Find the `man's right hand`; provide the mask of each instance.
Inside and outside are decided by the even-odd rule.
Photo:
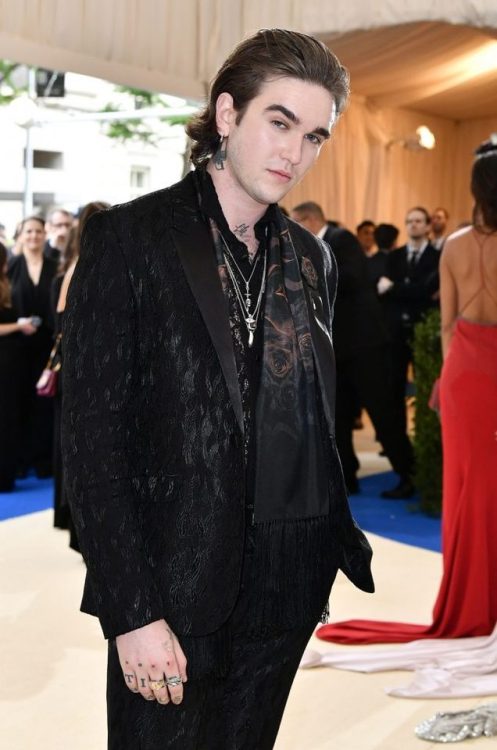
[[[162,619],[116,637],[116,644],[126,686],[133,692],[140,693],[146,700],[156,700],[164,705],[170,701],[176,704],[182,703],[183,695],[183,683],[187,682],[186,667],[187,661],[176,637],[166,622]]]

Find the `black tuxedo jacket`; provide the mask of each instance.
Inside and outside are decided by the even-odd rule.
[[[384,345],[388,338],[383,315],[370,275],[367,260],[356,237],[346,229],[329,227],[323,238],[331,248],[337,263],[338,273],[338,286],[334,309],[333,326],[333,341],[337,360],[345,360],[353,356],[365,347]]]
[[[82,609],[99,616],[105,635],[111,637],[164,617],[178,634],[203,635],[215,631],[228,619],[238,595],[243,549],[245,516],[242,406],[226,303],[220,282],[209,229],[199,210],[191,174],[177,185],[92,216],[84,233],[81,255],[70,288],[64,326],[64,354],[62,442],[68,496],[88,572]],[[317,373],[320,380],[333,460],[333,496],[329,499],[334,528],[339,528],[340,566],[356,585],[371,592],[370,547],[350,515],[334,440],[334,399],[335,377],[330,304],[336,285],[336,268],[326,247],[293,222],[288,223],[297,253],[309,255],[318,275],[317,290],[305,285]]]
[[[387,255],[386,276],[395,283],[383,296],[388,320],[394,338],[412,336],[413,327],[431,307],[438,307],[439,271],[440,252],[428,244],[414,267],[409,269],[407,246],[403,246],[392,251]]]

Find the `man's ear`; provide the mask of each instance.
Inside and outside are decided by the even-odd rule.
[[[236,118],[236,111],[234,108],[234,104],[232,95],[226,92],[222,92],[218,97],[216,103],[216,123],[219,134],[226,137],[229,136],[231,127],[234,123]]]

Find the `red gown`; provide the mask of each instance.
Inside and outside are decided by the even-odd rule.
[[[489,635],[497,622],[497,325],[485,325],[458,318],[448,354],[442,370],[440,392],[443,448],[443,507],[442,530],[443,576],[433,612],[433,623],[425,626],[405,623],[362,620],[351,620],[322,626],[316,633],[319,638],[339,643],[355,644],[376,643],[397,643],[426,638],[451,638]]]

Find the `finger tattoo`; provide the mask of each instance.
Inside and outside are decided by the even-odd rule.
[[[124,676],[126,679],[128,683],[130,683],[132,682],[134,678],[134,674],[126,674],[125,672]]]
[[[140,678],[141,686],[143,688],[147,687],[146,686],[146,682],[144,678]]]

